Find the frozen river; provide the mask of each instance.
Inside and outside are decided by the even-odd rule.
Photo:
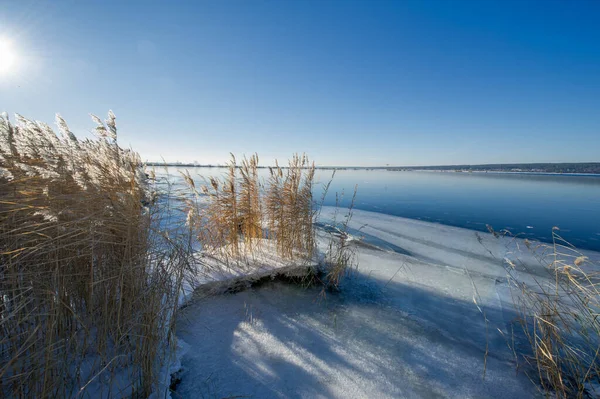
[[[347,205],[355,186],[359,185],[355,205],[357,209],[437,223],[479,231],[487,231],[486,225],[491,225],[495,230],[508,229],[514,234],[549,242],[553,226],[559,227],[563,237],[579,248],[600,251],[600,176],[594,175],[582,176],[482,173],[430,172],[411,172],[376,170],[338,170],[332,183],[324,205],[335,205],[335,193],[345,192],[343,204]],[[330,180],[332,171],[320,170],[316,174],[315,198],[320,199],[322,191],[321,187]],[[190,168],[191,176],[202,176],[223,175],[223,168]],[[266,177],[269,170],[263,169],[259,171]]]

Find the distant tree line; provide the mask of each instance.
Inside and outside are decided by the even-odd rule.
[[[450,171],[505,172],[518,172],[541,173],[569,173],[600,174],[600,163],[524,163],[522,164],[495,164],[473,165],[460,165],[438,166],[412,167],[399,167],[385,168],[389,170],[439,170]]]
[[[327,166],[317,167],[317,169],[328,170],[374,170],[407,171],[423,170],[440,171],[475,172],[515,172],[538,173],[566,173],[589,174],[600,174],[600,162],[590,162],[588,163],[529,163],[507,164],[458,165],[426,166],[389,166],[367,167],[345,167]],[[225,165],[215,164],[207,164],[203,165],[198,163],[172,162],[167,163],[161,162],[147,162],[148,166],[198,167],[225,167]],[[268,168],[268,166],[260,166],[257,168]]]

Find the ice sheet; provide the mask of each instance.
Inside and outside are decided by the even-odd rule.
[[[525,282],[547,278],[538,254],[532,254],[523,240],[493,236],[468,230],[363,211],[355,211],[349,225],[356,236],[364,232],[368,239],[352,242],[360,266],[343,281],[340,293],[330,293],[314,287],[307,289],[292,285],[274,282],[234,294],[214,296],[193,303],[182,312],[177,336],[189,345],[190,350],[182,358],[182,381],[175,393],[178,397],[250,397],[271,398],[294,397],[378,398],[393,397],[474,397],[534,397],[540,394],[524,373],[516,373],[513,355],[506,342],[510,324],[515,318],[506,278],[507,258],[519,265],[527,264],[531,274],[520,269],[519,276]],[[322,212],[322,222],[327,224],[334,211],[326,207]],[[587,252],[587,256],[597,259],[599,254]],[[484,358],[487,363],[484,379]]]

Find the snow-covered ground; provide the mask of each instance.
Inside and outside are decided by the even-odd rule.
[[[384,398],[388,397],[527,398],[539,395],[536,387],[524,373],[516,373],[514,357],[506,342],[510,324],[516,316],[511,306],[510,291],[506,280],[505,259],[512,259],[517,265],[519,279],[525,282],[546,278],[543,268],[520,239],[500,238],[468,230],[363,211],[355,211],[350,226],[353,233],[365,236],[354,244],[359,266],[344,282],[339,293],[323,293],[318,287],[306,288],[275,281],[235,293],[193,299],[179,316],[178,335],[187,349],[181,360],[181,381],[172,397],[195,398],[251,397],[256,398]],[[325,208],[321,216],[324,221],[333,215],[333,209]],[[599,253],[585,253],[589,258],[600,259]],[[527,273],[516,259],[530,266]]]
[[[184,305],[191,299],[194,292],[199,286],[203,295],[212,295],[225,292],[230,289],[232,285],[249,285],[253,282],[267,276],[280,273],[287,275],[294,275],[311,267],[317,267],[318,259],[303,259],[299,257],[292,260],[283,259],[277,254],[277,250],[273,241],[266,239],[255,240],[252,248],[245,249],[245,243],[240,242],[238,248],[239,256],[235,257],[231,255],[232,248],[226,247],[221,251],[201,251],[198,244],[197,249],[194,270],[190,272],[183,283],[182,291],[179,298],[179,304]]]

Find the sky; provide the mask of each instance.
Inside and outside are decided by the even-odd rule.
[[[60,1],[0,0],[0,43],[9,43],[14,62],[10,68],[0,68],[0,110],[53,124],[55,113],[60,113],[79,137],[89,135],[94,126],[88,114],[106,115],[110,108],[116,113],[120,146],[135,148],[144,160],[212,164],[228,161],[230,151],[239,156],[258,153],[264,165],[304,152],[319,165],[339,166],[432,165],[539,162],[600,162],[600,1],[516,1],[379,0],[363,1],[305,0],[283,1]]]

